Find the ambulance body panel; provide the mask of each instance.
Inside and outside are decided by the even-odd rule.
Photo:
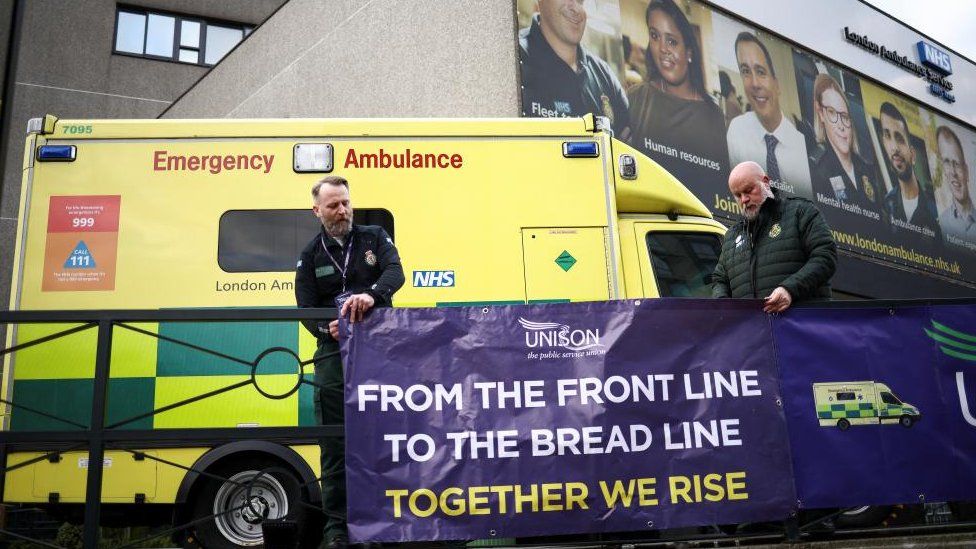
[[[662,168],[604,131],[596,119],[383,120],[61,120],[50,116],[33,121],[27,147],[10,308],[28,310],[65,310],[294,307],[294,266],[299,251],[321,228],[311,211],[311,186],[328,173],[348,178],[357,223],[381,224],[395,240],[407,281],[394,298],[395,307],[418,307],[580,301],[667,296],[705,296],[724,230],[699,200]],[[287,347],[305,360],[312,356],[316,342],[297,322],[231,323],[152,322],[114,328],[106,424],[122,429],[315,425],[310,384],[285,399],[270,401],[247,386],[154,415],[153,410],[248,378],[250,372],[239,363],[188,349],[181,341],[250,361],[269,347]],[[88,329],[7,356],[2,380],[5,398],[87,426],[91,408],[96,336]],[[107,503],[180,503],[189,492],[187,472],[125,451],[107,451],[102,499]],[[5,503],[83,503],[87,454],[74,452],[11,471],[4,488]],[[270,393],[285,393],[295,382],[295,364],[284,356],[262,362],[256,382]],[[188,467],[204,462],[213,449],[195,444],[171,444],[136,450]],[[8,407],[3,412],[5,430],[62,430],[73,428],[55,419]],[[7,346],[55,334],[71,325],[32,324],[9,328]],[[318,477],[318,447],[307,443],[291,447]],[[39,452],[11,452],[9,465],[38,457]]]

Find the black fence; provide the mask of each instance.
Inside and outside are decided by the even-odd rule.
[[[84,331],[96,331],[97,337],[90,422],[86,423],[76,417],[61,417],[9,399],[4,394],[0,401],[19,413],[35,414],[64,425],[66,430],[18,431],[0,431],[0,494],[5,486],[8,472],[46,460],[57,460],[62,453],[88,450],[88,462],[83,525],[83,543],[86,548],[98,547],[101,514],[104,455],[106,448],[117,449],[133,455],[134,459],[149,459],[199,475],[242,486],[246,492],[245,503],[223,512],[249,512],[260,520],[265,513],[251,496],[251,488],[272,471],[262,470],[259,475],[245,480],[224,478],[204,470],[196,470],[135,449],[176,444],[205,447],[246,439],[294,444],[298,442],[315,443],[322,438],[342,436],[342,425],[283,427],[123,429],[136,421],[250,385],[267,399],[281,399],[293,395],[303,384],[316,385],[303,374],[313,359],[302,360],[288,347],[270,347],[254,357],[239,357],[149,331],[133,324],[143,322],[260,322],[334,319],[337,315],[335,309],[180,309],[175,310],[79,311],[16,311],[0,312],[0,323],[9,326],[45,323],[78,324],[69,328],[34,340],[21,342],[0,351],[2,357]],[[111,372],[113,332],[127,330],[236,363],[249,370],[249,378],[106,425],[106,406]],[[296,384],[286,393],[272,394],[262,389],[257,382],[259,364],[264,357],[275,352],[284,352],[293,356],[296,362]],[[199,522],[215,519],[216,515],[209,515],[174,527],[168,531],[128,543],[123,547],[134,547],[150,539],[188,528]],[[12,451],[44,451],[44,454],[9,466],[7,457]],[[58,546],[1,529],[0,534],[50,547]],[[303,489],[316,493],[320,478],[304,482]],[[320,513],[320,508],[303,501],[299,505],[306,505]]]
[[[180,428],[128,429],[137,421],[251,385],[266,399],[284,399],[306,385],[324,389],[305,377],[314,359],[302,360],[291,348],[270,346],[252,357],[240,357],[151,331],[134,324],[168,322],[266,322],[334,319],[336,309],[200,309],[89,311],[0,311],[0,325],[15,326],[30,324],[76,324],[69,328],[0,350],[2,357],[88,330],[97,333],[90,421],[86,422],[76,417],[62,417],[0,395],[0,401],[19,413],[34,414],[66,426],[64,430],[0,430],[0,494],[3,494],[9,472],[46,460],[55,460],[68,451],[88,451],[88,460],[82,540],[85,549],[98,547],[102,515],[104,454],[107,449],[128,453],[138,460],[154,460],[164,466],[182,469],[191,474],[244,488],[243,504],[206,516],[199,516],[138,540],[131,540],[118,547],[135,547],[159,537],[180,532],[225,513],[245,513],[263,526],[268,548],[276,545],[267,538],[280,534],[284,546],[295,546],[294,528],[289,532],[287,521],[265,521],[269,513],[251,493],[274,468],[265,468],[249,478],[226,478],[199,464],[197,469],[152,455],[146,448],[174,446],[211,447],[242,440],[275,442],[284,445],[301,443],[316,444],[323,438],[344,436],[342,425],[291,427]],[[112,360],[113,335],[122,329],[187,349],[236,363],[250,373],[249,378],[107,424],[106,415]],[[969,535],[976,530],[976,522],[934,524],[930,521],[898,527],[838,530],[829,526],[851,510],[844,509],[797,516],[778,524],[725,526],[670,533],[615,534],[518,540],[520,546],[561,545],[584,547],[642,547],[705,544],[711,547],[808,539],[827,529],[833,539],[873,537],[895,535]],[[295,359],[296,382],[288,391],[276,395],[258,386],[258,370],[262,359],[274,352],[285,352]],[[29,541],[38,546],[59,547],[51,543],[0,528],[0,536]],[[7,458],[13,452],[44,452],[33,459],[10,465]],[[320,478],[300,478],[301,489],[307,494],[317,494]],[[298,501],[311,512],[320,513],[322,509],[311,501]],[[852,307],[857,303],[834,303],[840,307]],[[910,304],[906,302],[884,302],[893,306]]]

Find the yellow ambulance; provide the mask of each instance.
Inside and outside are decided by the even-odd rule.
[[[31,121],[27,140],[10,308],[26,310],[170,309],[174,308],[294,307],[294,268],[299,251],[320,229],[310,209],[312,185],[328,173],[348,178],[357,223],[383,226],[399,248],[407,281],[394,298],[395,307],[416,307],[580,301],[667,296],[707,296],[724,229],[681,183],[639,152],[614,138],[601,118],[404,120],[62,120],[49,116]],[[311,387],[306,385],[286,399],[268,400],[251,385],[152,415],[151,411],[248,378],[228,356],[250,361],[271,347],[285,347],[308,360],[315,342],[296,322],[179,323],[163,321],[114,330],[106,424],[139,418],[118,428],[143,429],[314,425]],[[130,521],[152,509],[163,509],[180,522],[226,510],[241,496],[236,487],[165,463],[202,469],[231,479],[273,465],[307,484],[298,492],[271,478],[261,487],[265,504],[278,509],[304,510],[295,497],[317,503],[318,448],[313,440],[260,444],[243,441],[212,446],[171,443],[138,447],[148,458],[111,448],[104,456],[103,515],[120,508]],[[3,373],[3,397],[42,413],[16,407],[4,409],[4,429],[25,431],[70,429],[59,417],[85,422],[90,413],[96,337],[90,330],[61,337],[7,356]],[[67,512],[84,504],[87,452],[69,452],[9,472],[3,490],[3,502],[37,504]],[[180,539],[211,547],[239,547],[262,543],[259,519],[228,513],[196,525]],[[258,381],[267,391],[283,393],[295,383],[294,362],[282,361],[263,369]],[[8,328],[7,346],[32,341],[71,327],[66,325],[26,324]],[[43,455],[42,449],[19,449],[6,457],[11,466]],[[217,352],[198,352],[186,344]]]
[[[846,430],[852,425],[898,424],[908,428],[921,419],[921,415],[917,407],[898,398],[886,384],[873,381],[855,381],[851,382],[824,382],[812,384],[817,416],[820,426],[824,427],[837,426],[841,431]]]

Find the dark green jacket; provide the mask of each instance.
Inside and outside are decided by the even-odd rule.
[[[810,299],[829,299],[831,294],[829,282],[836,269],[836,247],[828,225],[813,203],[803,198],[768,198],[763,204],[756,219],[750,222],[743,220],[731,227],[725,236],[720,257],[713,276],[712,297],[765,298],[779,285],[788,291],[795,302]]]

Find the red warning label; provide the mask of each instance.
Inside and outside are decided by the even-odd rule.
[[[48,233],[77,232],[118,232],[121,196],[51,196],[48,223]]]

